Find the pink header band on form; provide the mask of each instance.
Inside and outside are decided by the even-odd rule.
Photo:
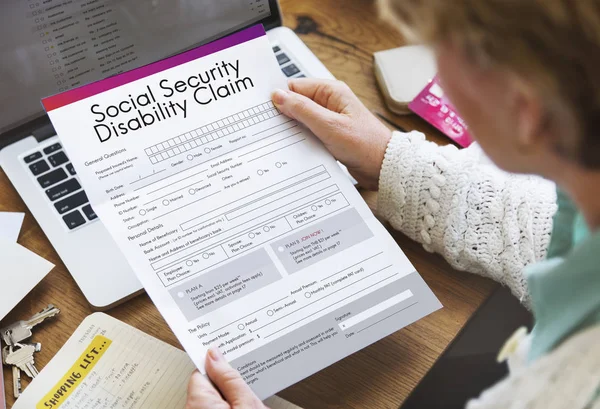
[[[74,89],[42,99],[42,103],[46,112],[65,106],[115,88],[186,63],[243,43],[257,38],[266,35],[263,25],[256,25],[220,39],[174,56],[101,80]]]

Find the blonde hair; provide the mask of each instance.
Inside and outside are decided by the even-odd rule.
[[[555,136],[556,149],[564,156],[588,168],[600,168],[600,108],[600,0],[379,0],[381,13],[386,18],[391,19],[407,39],[437,46],[447,40],[461,48],[471,60],[482,67],[491,66],[508,70],[533,84],[546,105],[546,124]]]

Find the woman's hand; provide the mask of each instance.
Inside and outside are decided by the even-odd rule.
[[[272,97],[275,104],[284,114],[304,124],[321,140],[334,157],[347,166],[350,172],[360,185],[371,190],[377,190],[380,172],[388,142],[391,137],[391,131],[376,118],[360,101],[345,83],[338,81],[311,79],[294,79],[289,81],[289,90],[276,90]]]
[[[189,383],[187,401],[185,409],[268,409],[254,393],[235,369],[230,366],[218,349],[214,348],[209,350],[206,359],[206,372],[214,384],[214,387],[204,375],[197,371],[193,373]]]

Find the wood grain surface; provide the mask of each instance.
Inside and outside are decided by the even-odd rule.
[[[281,396],[307,409],[361,408],[398,408],[473,313],[492,291],[497,284],[474,275],[455,271],[440,257],[426,252],[420,246],[397,232],[392,232],[399,245],[443,304],[443,309],[333,365],[282,392]],[[380,22],[374,0],[281,0],[284,24],[294,30],[337,78],[346,81],[368,107],[407,129],[416,129],[425,133],[429,139],[444,144],[448,142],[436,130],[415,116],[397,117],[386,109],[373,74],[372,52],[402,46],[402,39],[395,30]],[[36,329],[33,340],[43,343],[43,350],[35,356],[40,370],[53,357],[86,316],[93,312],[50,243],[3,172],[0,169],[0,211],[26,212],[26,216],[19,239],[19,243],[55,264],[56,268],[0,323],[0,327],[30,316],[50,302],[63,310],[59,316]],[[172,345],[181,346],[147,295],[143,294],[109,310],[108,314]],[[4,368],[5,384],[9,409],[14,401],[12,394],[12,377],[9,368]],[[362,192],[369,205],[376,204],[376,193]]]

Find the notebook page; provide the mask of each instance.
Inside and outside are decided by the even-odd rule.
[[[68,409],[83,408],[180,409],[185,406],[186,392],[189,377],[195,368],[186,353],[111,317],[100,312],[88,316],[50,363],[41,371],[39,376],[26,388],[23,394],[14,405],[14,409]]]

